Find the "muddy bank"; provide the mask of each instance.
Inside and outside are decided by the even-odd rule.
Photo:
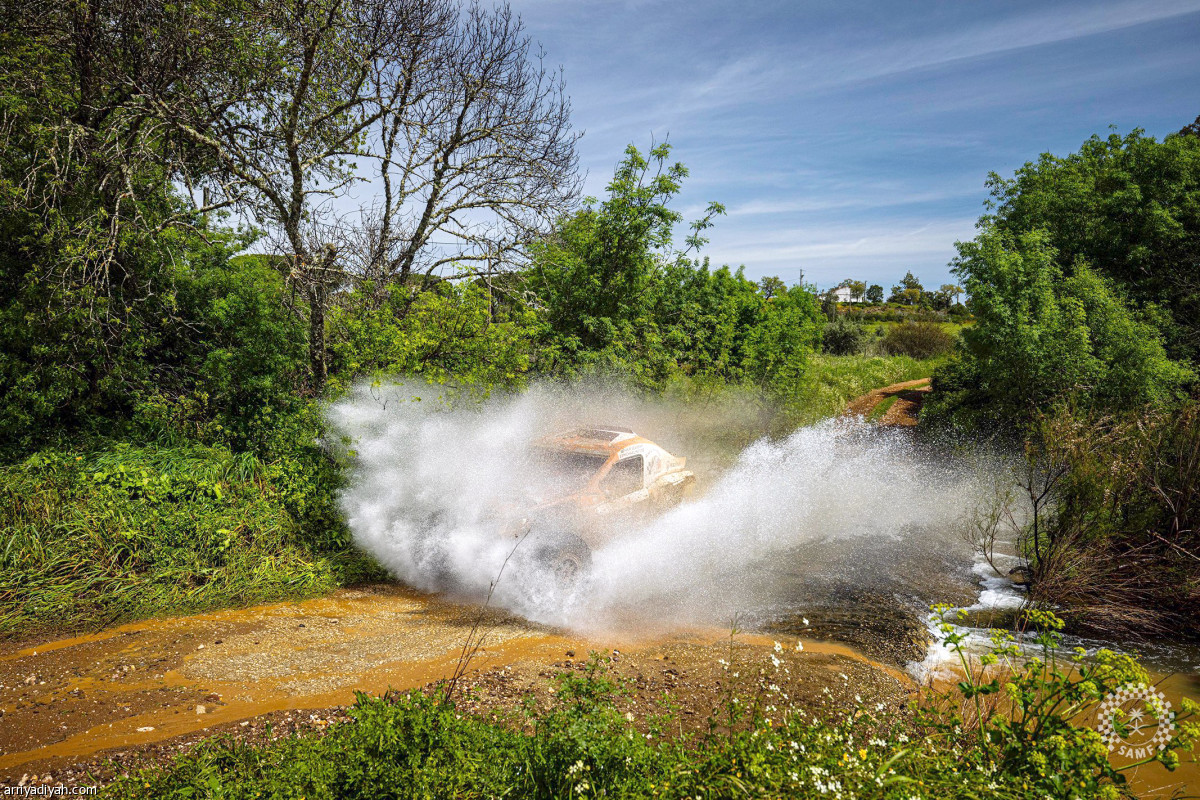
[[[127,625],[93,634],[29,645],[9,644],[0,649],[0,783],[30,780],[89,784],[95,776],[106,779],[141,764],[170,757],[207,736],[223,731],[252,741],[306,729],[320,731],[340,718],[358,690],[376,694],[428,686],[453,674],[463,643],[479,617],[478,609],[392,586],[380,586],[298,603],[284,603]],[[548,699],[555,673],[580,667],[592,650],[614,657],[613,669],[631,684],[630,713],[646,713],[665,690],[676,696],[684,719],[706,720],[730,686],[718,659],[762,666],[774,651],[774,638],[743,633],[731,641],[727,630],[697,628],[669,633],[650,631],[574,636],[494,612],[482,621],[488,635],[469,672],[462,697],[467,708],[486,712],[510,708],[524,695]],[[858,695],[901,705],[914,686],[900,670],[871,661],[848,647],[805,639],[803,651],[796,651],[797,637],[786,639],[786,682],[797,701],[814,707]]]

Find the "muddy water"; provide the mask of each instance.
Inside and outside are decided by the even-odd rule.
[[[1174,773],[1167,772],[1161,765],[1151,764],[1136,768],[1130,772],[1131,785],[1140,796],[1158,798],[1174,797],[1177,793],[1187,796],[1195,796],[1200,793],[1200,762],[1192,758],[1187,758]],[[1167,675],[1151,672],[1151,682],[1175,710],[1179,711],[1181,698],[1186,697],[1194,701],[1200,701],[1200,674],[1173,674]],[[1122,747],[1117,745],[1110,757],[1119,767],[1131,763],[1131,758],[1122,754]],[[1147,736],[1143,734],[1136,737],[1136,744],[1143,744]]]
[[[24,775],[53,773],[96,754],[111,756],[277,712],[326,709],[353,704],[356,690],[374,694],[424,686],[453,674],[465,640],[481,618],[477,608],[391,586],[336,593],[326,598],[131,624],[94,634],[4,649],[0,658],[0,784],[19,781]],[[628,658],[669,647],[693,651],[700,664],[712,667],[728,645],[729,631],[716,628],[626,629],[614,634],[564,635],[499,613],[481,617],[486,637],[471,670],[516,667],[538,675],[566,657],[619,650]],[[869,661],[848,647],[809,640],[803,652],[791,654],[809,665],[807,673],[835,675],[842,670],[863,676],[864,685],[882,681],[902,694],[915,686],[901,670]],[[771,653],[773,638],[746,634],[738,637],[739,644]]]
[[[353,690],[376,692],[420,686],[451,674],[478,612],[392,587],[371,591],[343,591],[322,599],[131,624],[99,633],[25,647],[0,658],[0,776],[20,776],[24,764],[53,757],[76,757],[114,748],[131,747],[282,709],[329,707],[353,702]],[[485,621],[490,631],[476,663],[481,665],[563,649],[562,637],[521,622],[494,615]]]

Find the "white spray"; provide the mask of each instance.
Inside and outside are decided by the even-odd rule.
[[[353,451],[351,482],[340,499],[355,540],[404,582],[418,588],[481,595],[495,582],[494,602],[536,621],[579,627],[613,625],[632,618],[640,622],[727,621],[731,614],[787,606],[806,586],[835,578],[859,583],[891,579],[926,562],[970,564],[970,552],[958,533],[965,517],[989,490],[979,473],[922,454],[904,433],[881,431],[861,421],[830,420],[799,430],[783,440],[759,440],[741,452],[731,466],[718,470],[712,445],[737,423],[722,414],[636,400],[616,392],[562,392],[543,387],[454,410],[429,386],[402,385],[359,389],[329,410],[330,423]],[[568,594],[552,589],[545,575],[523,571],[511,557],[517,541],[499,534],[498,503],[522,493],[526,477],[520,455],[531,439],[579,425],[626,423],[699,467],[700,489],[697,496],[658,518],[632,527],[594,553],[591,573]]]

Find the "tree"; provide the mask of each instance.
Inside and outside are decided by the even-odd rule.
[[[1160,332],[1130,311],[1109,283],[1081,261],[1067,277],[1058,265],[1058,255],[1045,232],[1027,233],[1016,239],[995,226],[987,226],[974,241],[959,244],[954,270],[971,296],[975,323],[962,331],[964,347],[961,358],[937,375],[938,391],[952,403],[964,403],[1008,420],[1030,419],[1035,410],[1071,398],[1083,405],[1110,410],[1135,408],[1148,403],[1162,403],[1175,398],[1183,385],[1195,375],[1166,358]]]
[[[181,316],[175,290],[184,273],[220,257],[228,236],[202,232],[206,219],[174,190],[201,156],[189,143],[171,136],[143,90],[150,86],[166,98],[199,87],[239,49],[243,34],[220,7],[200,2],[164,3],[159,0],[28,1],[11,0],[0,5],[0,281],[0,444],[45,432],[54,423],[127,412],[141,394],[161,382],[163,390],[176,388],[181,370],[155,376],[154,366],[171,359],[162,342]],[[182,47],[191,39],[203,39],[204,47]]]
[[[884,299],[884,291],[882,286],[877,284],[872,284],[866,291],[866,298],[869,303],[877,305],[883,303]]]
[[[373,223],[372,262],[365,269],[405,281],[414,270],[429,275],[451,263],[471,275],[488,275],[522,260],[526,246],[547,229],[578,190],[576,135],[570,131],[570,106],[560,76],[546,71],[539,55],[533,56],[520,21],[506,5],[489,12],[470,4],[440,45],[433,66],[411,56],[404,64],[405,79],[416,85],[413,96],[396,98],[381,118],[377,129],[383,146],[378,154],[382,199],[368,214]],[[435,237],[452,238],[456,244],[450,249],[430,247]]]
[[[909,270],[901,280],[900,284],[892,287],[889,302],[901,303],[914,306],[919,303],[924,290],[918,279]]]
[[[493,269],[564,206],[576,190],[574,141],[561,82],[550,79],[530,57],[530,43],[508,6],[461,8],[451,0],[293,0],[268,5],[246,22],[256,46],[250,53],[256,68],[229,70],[216,85],[191,93],[183,104],[155,95],[155,100],[178,135],[205,149],[212,165],[194,184],[248,213],[269,232],[275,247],[290,258],[288,278],[303,294],[308,316],[311,384],[319,392],[326,378],[326,316],[333,292],[351,273],[404,280],[418,266],[427,274],[448,263],[482,263]],[[353,184],[371,179],[383,186],[382,201],[361,212],[358,229],[328,201],[346,195]],[[449,236],[451,252],[434,253],[434,236]]]
[[[552,233],[533,245],[525,283],[547,327],[538,348],[538,368],[548,373],[573,375],[586,371],[619,372],[641,385],[660,388],[669,380],[686,376],[752,386],[785,395],[794,389],[820,336],[819,313],[814,296],[803,287],[788,287],[772,276],[756,283],[747,279],[742,269],[710,268],[707,260],[694,260],[690,254],[706,243],[702,235],[724,208],[711,202],[704,217],[692,223],[682,249],[673,244],[673,230],[683,217],[670,206],[688,172],[682,163],[671,163],[669,146],[652,147],[648,158],[631,145],[616,169],[604,201],[588,200],[583,209],[562,218]]]
[[[852,302],[861,302],[867,289],[866,283],[862,281],[852,280],[848,279],[841,284],[850,290],[851,298]]]
[[[1020,168],[1010,180],[993,174],[989,180],[995,212],[988,218],[1015,238],[1038,229],[1047,232],[1064,276],[1072,275],[1075,263],[1082,261],[1115,283],[1137,308],[1162,327],[1169,353],[1176,358],[1200,361],[1200,136],[1173,135],[1160,142],[1137,129],[1125,136],[1092,137],[1076,152],[1063,157],[1046,154]]]
[[[787,285],[777,276],[767,276],[759,280],[759,288],[764,298],[769,300],[787,291]]]
[[[947,300],[947,306],[955,303],[958,297],[965,293],[961,286],[954,284],[945,284],[940,287],[940,292]]]
[[[530,286],[547,308],[549,325],[573,347],[599,352],[632,333],[635,321],[645,316],[654,299],[651,290],[661,263],[676,260],[704,243],[700,234],[724,208],[717,203],[710,204],[705,218],[693,224],[686,251],[676,252],[672,245],[673,228],[683,217],[668,206],[688,173],[683,163],[669,163],[670,146],[664,143],[652,148],[647,157],[631,144],[607,188],[608,198],[600,204],[590,197],[582,210],[561,220],[553,233],[534,244]]]

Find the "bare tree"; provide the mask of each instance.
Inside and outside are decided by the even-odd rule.
[[[252,216],[287,259],[289,281],[303,295],[308,315],[311,384],[319,392],[326,380],[325,316],[334,293],[349,277],[406,278],[416,269],[428,274],[451,261],[472,266],[477,274],[494,270],[558,212],[577,190],[575,141],[561,79],[550,76],[530,54],[530,41],[506,5],[489,10],[451,0],[263,0],[244,21],[253,28],[241,67],[231,69],[214,85],[198,87],[186,99],[153,97],[164,119],[191,142],[208,150],[211,168],[193,182]],[[349,199],[354,183],[379,190],[379,199],[365,205],[356,223],[337,206]],[[343,244],[352,240],[366,248],[348,260]],[[438,235],[450,238],[449,245],[434,243]]]
[[[428,275],[452,263],[472,274],[490,274],[519,255],[521,247],[548,227],[578,190],[575,147],[577,137],[570,129],[570,107],[560,75],[547,72],[540,52],[534,57],[520,21],[506,5],[489,12],[474,4],[461,11],[452,34],[446,37],[419,82],[435,90],[399,96],[378,122],[380,203],[369,211],[375,221],[374,271],[406,281],[414,271]]]

